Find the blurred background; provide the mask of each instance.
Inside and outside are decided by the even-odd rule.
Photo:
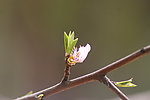
[[[71,78],[75,78],[82,75],[92,72],[116,60],[125,56],[142,47],[150,44],[150,0],[1,0],[0,3],[0,98],[16,98],[25,94],[32,90],[35,92],[53,85],[59,82],[63,76],[64,64],[63,32],[74,31],[79,40],[77,46],[86,44],[87,43],[91,44],[92,50],[83,64],[78,64],[72,68]],[[150,86],[149,88],[150,81],[149,77],[150,65],[150,55],[147,55],[142,58],[123,67],[109,73],[108,76],[114,81],[126,80],[133,77],[133,81],[139,86],[134,88],[121,88],[122,91],[128,95],[132,95],[146,93],[150,96]],[[116,95],[104,85],[97,82],[92,82],[60,93],[46,98],[44,100],[106,100],[117,97]]]

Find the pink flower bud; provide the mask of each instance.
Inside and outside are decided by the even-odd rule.
[[[88,43],[84,48],[84,46],[80,46],[78,50],[77,49],[77,48],[74,49],[71,55],[68,59],[69,64],[71,65],[75,65],[77,63],[82,63],[86,58],[88,54],[91,49],[91,47]]]

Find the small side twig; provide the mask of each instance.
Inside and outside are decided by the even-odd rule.
[[[62,82],[66,82],[69,81],[70,73],[71,67],[70,66],[66,66],[64,71],[64,75],[62,81]]]
[[[106,76],[101,77],[100,82],[104,83],[107,87],[108,87],[115,93],[123,100],[129,100],[129,99],[122,91],[121,92],[117,86],[116,88],[116,85],[105,75]]]
[[[68,61],[67,61],[70,56],[71,55],[66,55],[65,58],[65,66],[64,75],[61,82],[64,83],[64,82],[68,82],[69,80],[71,68],[71,65],[68,64]]]

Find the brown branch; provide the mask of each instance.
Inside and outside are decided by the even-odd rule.
[[[99,80],[100,76],[104,76],[105,75],[109,72],[110,72],[115,69],[121,67],[121,66],[126,64],[148,53],[150,53],[150,45],[148,46],[147,46],[141,49],[136,51],[129,55],[121,59],[116,61],[117,62],[113,62],[113,63],[106,66],[96,71],[85,75],[74,79],[70,80],[68,84],[65,84],[62,82],[55,85],[46,89],[40,91],[32,94],[30,95],[25,96],[15,99],[16,100],[35,100],[38,95],[43,94],[44,96],[44,97],[52,95],[68,89],[84,84],[90,82],[94,81]]]
[[[95,72],[95,73],[104,74],[104,75],[109,72],[110,72],[115,69],[122,66],[123,65],[124,65],[134,60],[135,60],[140,57],[148,53],[150,53],[150,45],[149,45],[145,47],[136,51],[129,55],[114,62],[113,63],[106,66],[102,68]]]
[[[66,54],[65,57],[65,66],[64,75],[61,82],[65,82],[66,83],[67,82],[68,83],[70,75],[71,65],[68,64],[68,58],[71,56]]]
[[[129,100],[129,99],[122,91],[121,92],[117,86],[116,88],[116,86],[107,76],[103,76],[100,81],[101,83],[101,81],[107,86],[115,93],[123,100]]]

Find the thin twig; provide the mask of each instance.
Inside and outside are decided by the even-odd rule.
[[[69,80],[70,74],[71,67],[72,66],[68,64],[68,58],[71,56],[69,55],[65,55],[65,66],[64,75],[61,82],[66,83],[67,82],[68,84]]]
[[[103,76],[100,80],[101,83],[101,81],[115,93],[123,100],[129,100],[129,99],[123,92],[119,90],[119,88],[115,86],[115,85],[107,76]]]
[[[44,94],[44,97],[52,95],[68,89],[84,84],[90,82],[94,81],[99,80],[99,77],[103,75],[105,75],[109,72],[110,72],[115,69],[121,67],[121,66],[126,64],[148,53],[150,53],[150,45],[148,46],[147,46],[139,50],[138,50],[131,54],[111,64],[96,71],[85,75],[72,80],[70,80],[68,84],[65,84],[59,83],[46,89],[40,91],[32,94],[30,95],[24,96],[14,100],[35,100],[35,98],[37,95]]]
[[[64,71],[64,75],[62,81],[62,82],[66,82],[69,81],[70,74],[71,66],[66,66]]]

